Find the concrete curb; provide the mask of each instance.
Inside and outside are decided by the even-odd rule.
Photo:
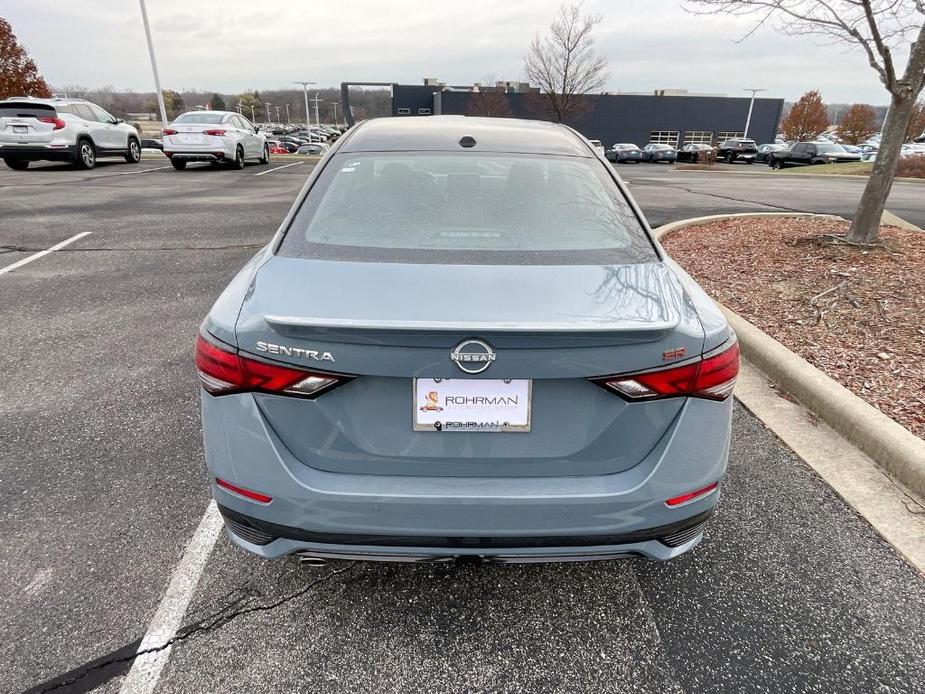
[[[738,336],[742,354],[777,384],[842,436],[863,451],[894,479],[920,498],[925,498],[925,442],[799,356],[731,310],[720,306]],[[715,215],[674,222],[655,229],[653,233],[658,240],[682,228],[704,224],[720,219],[780,216],[829,216],[785,213],[748,213],[744,214]]]

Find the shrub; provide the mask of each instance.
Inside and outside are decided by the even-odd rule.
[[[900,177],[925,178],[925,155],[914,155],[916,156],[905,157],[901,158],[897,168],[896,175]]]

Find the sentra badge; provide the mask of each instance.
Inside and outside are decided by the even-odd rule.
[[[270,354],[297,357],[309,360],[335,362],[334,358],[330,352],[292,347],[260,341],[256,342],[256,351]]]

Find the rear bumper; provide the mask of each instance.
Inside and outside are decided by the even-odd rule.
[[[712,514],[711,509],[667,525],[627,533],[607,535],[498,537],[355,535],[320,533],[280,525],[249,516],[219,505],[230,540],[240,547],[268,559],[291,554],[322,558],[385,561],[439,562],[473,558],[502,563],[522,563],[546,561],[571,561],[636,557],[665,560],[678,556],[700,543],[704,527]]]
[[[8,158],[31,161],[39,161],[43,160],[54,161],[72,161],[76,159],[76,146],[55,144],[30,144],[26,145],[8,144],[0,144],[0,158]]]
[[[205,161],[212,162],[225,161],[234,157],[229,157],[223,152],[192,152],[170,151],[165,150],[163,153],[171,159],[190,161]]]
[[[665,500],[720,480],[726,471],[732,403],[688,399],[673,424],[649,454],[632,468],[613,474],[551,477],[446,477],[334,473],[310,467],[294,457],[267,423],[251,394],[214,397],[202,393],[205,454],[214,496],[228,518],[239,522],[238,533],[230,529],[230,539],[242,548],[269,559],[300,552],[323,557],[432,561],[465,556],[481,557],[499,561],[555,561],[636,556],[668,560],[694,547],[700,540],[699,530],[674,547],[662,539],[701,523],[718,502],[718,490],[675,508],[667,507]],[[215,477],[272,497],[272,503],[259,504],[215,485]],[[248,536],[247,527],[262,532]]]
[[[219,137],[210,137],[208,143],[200,144],[179,144],[171,142],[166,138],[163,143],[163,153],[173,159],[192,161],[221,161],[225,159],[232,160],[235,155],[235,145]]]

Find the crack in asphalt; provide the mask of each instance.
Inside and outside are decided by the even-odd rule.
[[[176,634],[162,644],[139,650],[142,639],[137,640],[101,658],[23,691],[22,694],[45,694],[52,691],[87,692],[126,671],[131,663],[140,656],[162,651],[169,647],[198,635],[220,629],[238,617],[254,613],[271,611],[308,593],[318,586],[352,570],[357,564],[352,561],[347,567],[334,570],[310,582],[298,590],[268,603],[239,607],[253,596],[245,594],[213,613],[178,630]],[[104,679],[94,678],[85,682],[86,687],[74,687],[93,673],[109,668],[115,665],[122,665],[117,669],[113,669]]]
[[[693,190],[683,186],[666,186],[679,190],[681,190],[695,196],[705,196],[752,205],[757,205],[789,212],[813,212],[810,210],[792,208],[753,200],[737,198],[732,196],[725,196],[720,194],[703,191]]]

